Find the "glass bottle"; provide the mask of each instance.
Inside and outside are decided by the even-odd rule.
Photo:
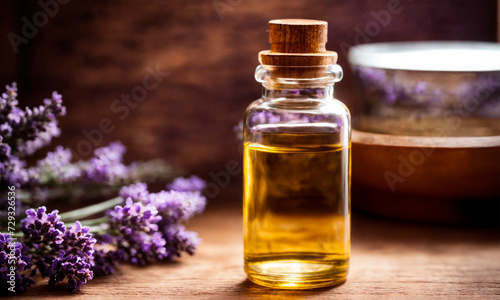
[[[344,281],[348,272],[350,245],[350,117],[347,107],[333,97],[334,83],[342,79],[342,69],[336,63],[336,53],[324,50],[326,39],[326,22],[309,20],[272,20],[270,24],[271,51],[262,51],[259,55],[260,65],[256,68],[255,79],[263,85],[263,95],[246,109],[244,123],[244,249],[245,271],[251,281],[269,287],[288,289],[308,289],[334,285]],[[324,57],[318,60],[316,56]]]

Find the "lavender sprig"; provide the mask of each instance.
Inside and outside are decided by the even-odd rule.
[[[113,274],[118,263],[118,261],[122,260],[123,253],[124,252],[120,250],[116,251],[106,251],[102,249],[96,249],[94,253],[94,265],[92,269],[94,276],[104,276],[108,275]]]
[[[37,150],[49,144],[52,138],[60,134],[57,117],[66,115],[66,109],[62,104],[62,96],[54,91],[51,98],[44,99],[43,105],[32,109],[27,107],[23,110],[18,107],[17,92],[17,86],[15,82],[10,86],[6,86],[6,93],[3,93],[0,102],[0,108],[2,112],[0,116],[0,133],[4,139],[12,147],[12,153],[20,156],[33,154]]]
[[[32,275],[38,273],[45,277],[49,277],[49,285],[54,285],[66,279],[72,292],[76,292],[94,276],[108,275],[113,273],[118,261],[123,261],[144,266],[155,261],[172,260],[183,252],[193,255],[201,240],[195,232],[187,231],[181,223],[188,220],[194,215],[203,211],[207,199],[200,193],[205,186],[205,182],[195,176],[188,178],[178,178],[168,185],[169,190],[151,194],[143,182],[123,187],[120,192],[121,197],[60,215],[56,209],[49,213],[44,206],[26,211],[26,217],[21,222],[22,240],[24,244],[19,244],[17,254],[19,262],[18,271],[30,271]],[[116,203],[126,202],[107,211],[105,217],[84,221],[87,225],[97,221],[99,226],[90,227],[84,226],[78,220],[68,228],[61,219],[68,220],[97,213]],[[18,274],[17,281],[20,288],[16,291],[22,291],[34,283],[30,277]],[[0,276],[5,270],[1,268],[5,254],[0,253]],[[6,241],[7,237],[1,236],[0,241]],[[95,238],[93,230],[99,235]]]
[[[94,157],[86,161],[82,161],[72,162],[72,154],[70,149],[59,146],[53,152],[49,152],[46,157],[38,161],[36,165],[27,169],[27,179],[32,179],[37,181],[41,186],[52,187],[48,193],[47,198],[54,199],[71,196],[81,198],[89,194],[87,190],[95,190],[105,196],[110,195],[122,186],[143,179],[152,181],[162,178],[168,178],[174,174],[169,166],[160,161],[139,162],[127,166],[122,162],[123,155],[126,149],[120,142],[113,142],[109,146],[98,148],[94,151]]]
[[[41,246],[50,247],[54,244],[61,244],[64,240],[64,235],[66,228],[63,222],[61,222],[57,210],[55,210],[48,214],[46,207],[42,206],[36,210],[32,209],[28,209],[26,212],[27,217],[21,221],[21,229],[24,234],[24,239],[26,242],[31,244],[36,248],[40,249]]]
[[[122,162],[122,157],[126,150],[123,144],[119,142],[115,142],[106,147],[99,148],[94,151],[95,157],[91,158],[89,162],[84,163],[83,170],[83,178],[84,178],[90,181],[99,182],[108,182],[112,183],[119,182],[126,176],[128,169]]]
[[[202,212],[206,204],[206,198],[199,192],[205,187],[205,183],[199,178],[194,176],[190,178],[178,178],[166,187],[172,190],[156,193],[149,193],[146,183],[139,183],[124,187],[120,190],[120,196],[128,199],[124,207],[118,206],[113,210],[109,212],[111,229],[118,230],[122,235],[113,240],[118,248],[122,250],[124,254],[123,259],[131,263],[143,265],[155,260],[172,259],[181,255],[181,251],[192,255],[201,241],[195,233],[187,231],[180,223],[186,221],[196,214]]]
[[[23,292],[36,282],[27,275],[21,273],[30,269],[32,265],[30,261],[30,257],[26,255],[27,253],[27,247],[22,243],[14,242],[9,234],[4,234],[0,233],[0,292]]]
[[[158,231],[158,226],[156,223],[161,220],[161,216],[157,216],[158,211],[154,205],[145,205],[140,202],[133,202],[131,198],[126,198],[126,205],[122,206],[117,206],[112,210],[108,211],[109,223],[112,229],[117,229],[124,235],[129,235],[135,232],[141,231],[144,232],[154,232]]]
[[[167,188],[170,190],[178,191],[182,192],[191,191],[189,192],[200,191],[200,192],[206,187],[206,183],[200,178],[194,175],[190,176],[192,177],[186,178],[180,177],[176,178],[173,182],[167,185]]]
[[[54,285],[67,279],[71,291],[75,292],[95,276],[112,274],[119,261],[126,261],[135,264],[144,265],[154,261],[171,260],[185,252],[192,255],[201,241],[195,233],[186,230],[182,223],[203,210],[207,200],[201,193],[207,184],[195,175],[189,178],[177,178],[167,186],[168,190],[150,194],[145,183],[133,183],[171,177],[175,174],[162,160],[134,163],[126,166],[123,162],[124,146],[118,142],[96,149],[90,160],[73,162],[71,150],[58,146],[44,158],[38,161],[35,166],[29,168],[22,157],[33,153],[50,142],[52,138],[60,133],[57,123],[57,117],[65,115],[66,110],[62,103],[62,96],[55,92],[38,107],[19,109],[17,97],[17,85],[13,83],[0,98],[0,216],[4,216],[8,210],[7,192],[13,185],[16,189],[16,206],[20,212],[24,205],[39,206],[35,209],[27,209],[25,218],[21,220],[21,243],[14,243],[9,235],[0,233],[0,291],[9,290],[10,268],[7,264],[15,264],[14,280],[16,292],[22,292],[35,283],[27,274],[39,274],[43,277],[49,277],[49,285]],[[46,207],[38,205],[52,198],[74,196],[82,199],[91,190],[97,190],[97,195],[116,193],[121,187],[120,197],[62,214],[55,210],[48,212]],[[118,204],[115,208],[97,219],[76,221],[104,211]],[[64,222],[74,222],[71,226],[66,226]]]
[[[73,293],[77,291],[90,280],[93,278],[93,273],[91,270],[91,265],[88,261],[77,255],[73,255],[71,254],[67,255],[65,251],[60,250],[58,255],[53,261],[52,265],[53,273],[50,277],[49,284],[52,286],[62,281],[66,278],[68,278],[68,284],[70,288]]]
[[[52,138],[60,134],[57,118],[66,115],[66,109],[62,103],[62,96],[55,91],[50,98],[44,99],[42,105],[33,108],[27,107],[23,109],[19,107],[17,84],[13,82],[0,97],[0,217],[5,217],[8,187],[14,186],[20,196],[15,200],[33,207],[44,205],[47,200],[67,198],[83,200],[103,196],[109,196],[119,190],[121,186],[140,181],[154,181],[160,179],[171,179],[175,174],[170,166],[159,160],[133,163],[129,165],[125,165],[122,160],[125,148],[121,143],[116,142],[104,147],[95,149],[93,157],[86,161],[72,162],[72,154],[70,149],[59,146],[52,152],[50,152],[34,166],[28,167],[23,157],[31,154],[50,143]],[[25,209],[19,202],[17,206],[19,212]]]
[[[49,285],[53,285],[63,280],[67,277],[70,288],[74,292],[80,289],[80,287],[93,277],[91,269],[94,264],[94,245],[97,241],[90,232],[88,227],[81,226],[80,222],[75,222],[75,224],[67,228],[60,218],[57,209],[47,214],[46,207],[40,207],[36,210],[32,209],[26,211],[27,217],[21,221],[22,225],[21,229],[24,235],[23,240],[29,249],[28,253],[31,257],[34,267],[31,274],[38,272],[44,277],[50,276]]]
[[[71,254],[76,255],[83,258],[92,265],[94,265],[94,253],[95,251],[94,246],[97,241],[93,235],[90,231],[89,227],[84,226],[78,221],[77,221],[65,231],[64,237],[64,241],[59,248],[63,249],[66,255]]]
[[[145,265],[154,261],[165,260],[171,260],[185,252],[192,255],[201,241],[196,233],[187,231],[180,223],[186,221],[196,214],[202,212],[206,204],[206,198],[201,195],[201,191],[205,186],[205,182],[197,177],[193,176],[189,178],[178,178],[166,187],[171,190],[157,193],[150,193],[145,183],[139,183],[123,187],[120,192],[120,196],[126,200],[126,205],[118,206],[107,212],[109,229],[104,237],[107,243],[115,246],[118,250],[112,254],[120,260],[141,265]],[[173,191],[174,187],[183,191]],[[98,273],[107,273],[106,269]],[[102,258],[105,253],[100,253]],[[114,268],[109,266],[110,270]]]

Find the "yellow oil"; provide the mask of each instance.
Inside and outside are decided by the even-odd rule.
[[[332,134],[313,134],[270,133],[260,134],[259,143],[244,143],[244,246],[245,271],[250,280],[261,285],[277,288],[290,289],[308,289],[334,285],[344,281],[348,271],[350,247],[350,207],[349,202],[350,146],[342,147]]]

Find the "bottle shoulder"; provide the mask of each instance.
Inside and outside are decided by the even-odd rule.
[[[341,101],[335,99],[331,99],[319,101],[314,99],[307,99],[301,104],[294,99],[292,104],[284,102],[270,101],[262,99],[258,99],[249,105],[246,111],[243,124],[244,130],[245,140],[252,141],[259,140],[262,134],[274,134],[278,133],[293,134],[328,134],[339,135],[349,137],[351,125],[349,110]]]
[[[247,108],[245,112],[245,117],[248,118],[256,114],[268,114],[294,116],[298,116],[309,115],[318,117],[332,115],[350,118],[350,111],[344,103],[337,99],[320,100],[314,99],[301,99],[299,100],[295,99],[291,100],[287,99],[283,99],[271,101],[261,98],[252,102]]]

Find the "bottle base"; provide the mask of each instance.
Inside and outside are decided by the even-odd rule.
[[[348,260],[321,261],[306,259],[285,259],[287,258],[262,259],[262,258],[257,261],[246,261],[245,266],[245,271],[249,279],[255,283],[263,286],[280,289],[293,289],[297,290],[304,289],[314,289],[342,284],[346,279],[348,268]]]

